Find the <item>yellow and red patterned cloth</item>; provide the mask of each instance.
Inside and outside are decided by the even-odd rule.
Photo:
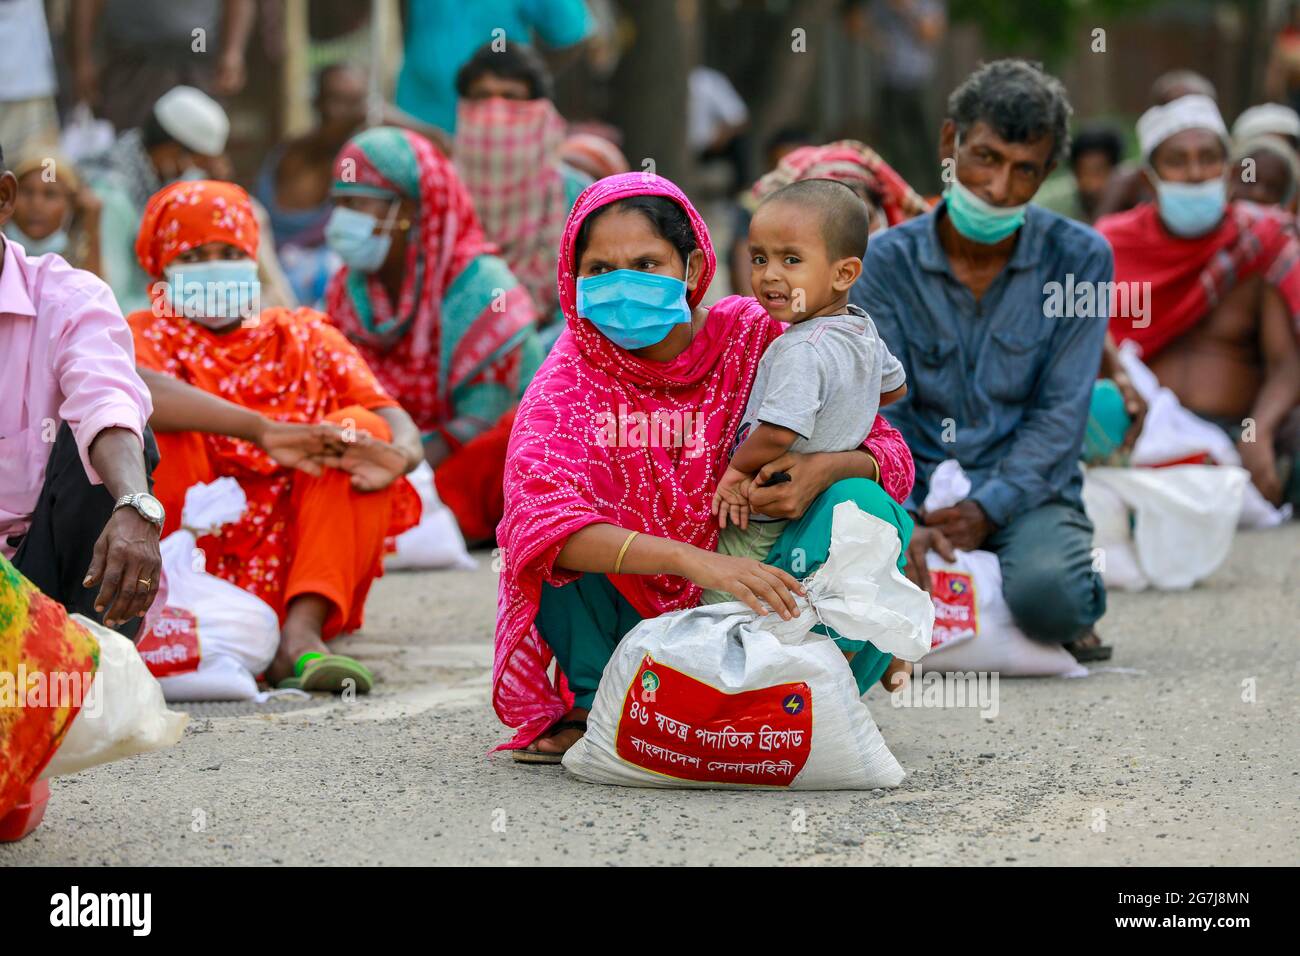
[[[57,750],[80,708],[82,694],[88,694],[98,666],[99,644],[89,631],[69,618],[62,605],[43,594],[10,563],[0,555],[0,819],[27,793],[28,785],[36,779]]]

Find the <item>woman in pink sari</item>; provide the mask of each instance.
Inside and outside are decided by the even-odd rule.
[[[641,619],[697,605],[701,588],[719,588],[761,612],[765,605],[789,615],[802,578],[826,559],[833,504],[847,499],[897,526],[905,551],[912,523],[900,505],[914,480],[911,456],[897,431],[879,417],[860,451],[784,456],[763,470],[756,485],[780,471],[790,480],[753,490],[750,504],[763,514],[794,519],[764,562],[716,554],[717,525],[710,512],[711,495],[724,470],[761,354],[784,329],[751,297],[730,296],[707,310],[699,306],[716,268],[714,252],[704,223],[676,185],[655,175],[629,173],[602,179],[582,193],[569,217],[561,247],[558,290],[567,326],[522,399],[511,435],[504,478],[505,514],[498,533],[505,558],[499,593],[492,700],[498,717],[517,734],[503,746],[524,761],[554,763],[581,735],[600,674],[621,637]],[[882,677],[891,659],[868,644],[842,642],[862,690]],[[547,675],[552,657],[559,663],[555,681]]]

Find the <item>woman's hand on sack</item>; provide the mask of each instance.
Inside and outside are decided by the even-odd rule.
[[[953,545],[941,530],[917,524],[914,530],[908,546],[905,574],[911,581],[927,593],[931,592],[931,578],[928,566],[928,553],[932,550],[938,552],[943,559],[950,562],[956,561],[956,557]]]
[[[1272,436],[1256,432],[1255,441],[1237,441],[1237,448],[1242,460],[1242,464],[1248,471],[1252,481],[1263,497],[1276,506],[1281,506],[1283,495],[1283,486],[1278,471]]]
[[[288,423],[265,419],[256,438],[256,444],[278,464],[284,467],[297,469],[314,476],[321,475],[325,459],[342,455],[346,450],[342,429],[332,423],[304,424]]]
[[[732,595],[760,615],[767,614],[769,608],[776,612],[787,621],[798,614],[795,595],[803,596],[805,592],[799,582],[786,571],[752,559],[730,556],[692,548],[684,559],[680,573],[702,588],[720,590]]]

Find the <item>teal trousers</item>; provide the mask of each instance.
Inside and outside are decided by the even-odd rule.
[[[601,675],[621,638],[642,619],[605,574],[589,573],[562,587],[543,585],[536,622],[537,631],[550,647],[575,696],[575,707],[591,708]],[[851,501],[864,511],[896,527],[902,544],[898,567],[904,568],[906,548],[913,529],[911,517],[874,481],[858,478],[836,482],[818,497],[800,519],[790,521],[764,561],[801,579],[817,570],[828,558],[833,508],[842,501]],[[869,643],[844,639],[818,625],[816,631],[830,635],[843,650],[856,652],[850,664],[860,693],[865,693],[881,676],[892,658]]]

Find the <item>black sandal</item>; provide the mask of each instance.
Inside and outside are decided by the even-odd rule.
[[[538,750],[519,749],[513,751],[513,758],[515,762],[524,763],[553,765],[562,763],[564,753],[543,752]],[[558,733],[568,730],[580,730],[585,734],[587,730],[587,720],[563,720],[552,726],[543,736],[553,736]]]
[[[1063,645],[1068,652],[1080,663],[1084,663],[1104,661],[1111,659],[1113,652],[1113,646],[1104,644],[1096,633],[1092,632],[1077,640]]]

